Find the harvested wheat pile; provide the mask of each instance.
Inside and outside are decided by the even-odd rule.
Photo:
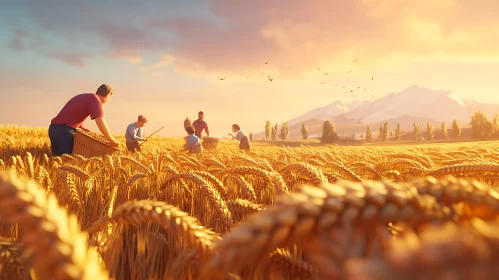
[[[73,156],[51,157],[46,130],[15,127],[0,127],[0,279],[348,279],[495,279],[498,271],[496,264],[499,258],[499,191],[499,148],[495,143],[379,147],[289,148],[263,146],[254,148],[250,154],[229,145],[195,155],[179,152],[184,139],[154,139],[135,157],[111,156],[88,158]]]

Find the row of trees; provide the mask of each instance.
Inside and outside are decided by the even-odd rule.
[[[493,121],[490,121],[483,112],[477,111],[472,117],[470,124],[471,126],[471,138],[484,140],[493,137],[499,137],[499,114],[495,114]],[[334,124],[328,120],[324,122],[322,131],[321,142],[328,143],[338,141],[340,138],[337,133]],[[385,123],[379,127],[377,138],[383,141],[387,141],[389,136],[394,138],[394,140],[399,140],[402,133],[404,132],[401,128],[398,122],[394,132],[389,132],[388,122]],[[442,139],[459,138],[462,136],[462,131],[458,122],[455,118],[452,123],[452,132],[450,136],[447,130],[446,122],[442,122],[440,127]],[[278,129],[277,122],[274,127],[268,120],[265,127],[265,139],[275,140],[278,135]],[[435,130],[432,123],[427,123],[426,134],[427,140],[435,140]],[[282,125],[279,137],[282,140],[287,140],[289,131],[287,121]],[[413,125],[413,129],[412,133],[415,139],[425,139],[420,136],[420,124],[416,121]],[[365,139],[368,143],[373,140],[371,127],[367,126]],[[309,136],[307,127],[304,123],[301,128],[302,138],[308,140]]]
[[[277,122],[274,127],[270,121],[266,121],[265,130],[265,139],[267,140],[272,139],[270,140],[274,140],[277,138],[278,134],[278,126]],[[288,139],[289,132],[288,123],[286,122],[282,125],[279,137],[282,141]]]
[[[382,141],[388,141],[388,124],[386,121],[383,126],[380,126],[378,134],[378,138]],[[453,120],[452,125],[452,138],[460,138],[462,134],[460,126],[457,120]],[[434,127],[432,123],[427,123],[427,140],[435,140],[435,131]],[[421,139],[420,132],[420,124],[417,122],[413,123],[413,128],[412,135],[417,139]],[[394,133],[390,132],[390,136],[393,136],[394,140],[399,140],[401,135],[403,131],[402,131],[399,123],[397,123]],[[441,126],[442,138],[445,139],[449,139],[449,135],[447,129],[446,122],[442,122]],[[368,142],[372,141],[372,134],[371,129],[368,125],[366,133],[366,141]]]

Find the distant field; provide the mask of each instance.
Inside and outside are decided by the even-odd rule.
[[[193,155],[181,150],[184,139],[155,137],[145,144],[140,154],[123,153],[90,158],[79,155],[51,156],[46,129],[0,127],[0,251],[0,279],[242,279],[403,279],[407,276],[421,276],[413,279],[431,279],[457,270],[463,265],[479,269],[488,268],[495,277],[499,207],[499,144],[495,141],[447,143],[420,142],[416,145],[392,142],[353,146],[321,145],[318,140],[254,141],[251,153],[238,150],[238,141],[222,140],[216,149]],[[124,145],[123,135],[117,138]],[[295,147],[287,149],[277,145]]]
[[[354,141],[347,141],[345,140],[339,141],[333,144],[322,144],[319,139],[314,138],[305,140],[297,138],[293,139],[288,139],[283,141],[277,138],[275,141],[271,140],[265,140],[255,139],[251,142],[256,146],[262,145],[265,146],[272,145],[281,146],[298,147],[302,145],[307,145],[315,147],[335,145],[342,146],[360,146],[364,145],[369,146],[389,146],[412,145],[427,145],[436,144],[455,143],[478,142],[486,142],[490,141],[494,142],[495,140],[480,141],[471,139],[471,127],[464,127],[462,130],[462,134],[460,138],[456,138],[442,139],[441,131],[436,128],[435,135],[435,139],[430,141],[426,140],[427,136],[426,130],[418,134],[426,139],[421,141],[413,139],[415,138],[411,131],[402,133],[399,140],[396,140],[392,137],[388,137],[387,141],[382,141],[375,139],[367,143],[364,138],[358,139]],[[373,131],[373,135],[375,135],[376,131]],[[448,132],[451,133],[452,129]]]

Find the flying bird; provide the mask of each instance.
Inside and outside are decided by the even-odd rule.
[[[219,78],[219,80],[223,80],[221,81],[225,80],[225,76],[224,78]]]
[[[358,58],[357,58],[353,61],[356,62]]]
[[[264,64],[268,64],[268,61],[265,61]]]
[[[261,73],[261,75],[264,75],[266,73]]]
[[[351,73],[353,71],[349,71],[346,73]]]
[[[350,90],[350,92],[353,92],[353,90]]]
[[[357,87],[357,89],[360,89],[360,87]]]
[[[284,70],[282,69],[284,68],[280,67],[281,70]]]
[[[326,72],[323,74],[328,75],[332,73]]]
[[[373,77],[370,78],[373,80]]]
[[[375,97],[373,93],[372,96],[373,99]]]
[[[324,84],[328,81],[324,81],[322,82],[320,83],[323,84]]]
[[[273,81],[273,77],[272,79],[269,75],[268,78],[271,83]]]
[[[346,86],[341,87],[344,88],[346,88]]]
[[[250,72],[252,71],[250,69],[246,69]]]
[[[316,66],[317,70],[320,71],[320,68]]]

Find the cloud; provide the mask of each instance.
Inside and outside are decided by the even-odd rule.
[[[11,41],[10,45],[11,49],[18,51],[21,51],[25,49],[23,40],[27,35],[28,37],[29,33],[21,29],[16,29],[14,33],[14,36]]]
[[[165,73],[163,68],[173,64],[174,60],[175,62],[175,57],[170,54],[164,54],[157,62],[151,65],[145,66],[140,67],[140,72],[145,73],[150,73],[152,77],[156,77],[163,76]]]
[[[52,58],[76,67],[81,67],[85,66],[85,60],[94,56],[94,54],[84,53],[62,52],[56,52],[52,51],[44,54],[45,57]]]
[[[119,1],[120,8],[117,12],[115,8],[117,3],[108,2],[102,3],[92,0],[70,4],[56,0],[48,0],[43,3],[37,2],[24,3],[20,2],[17,10],[21,10],[24,21],[13,25],[11,29],[15,29],[19,26],[29,26],[28,33],[39,34],[50,43],[42,50],[36,45],[30,47],[23,45],[22,36],[17,33],[12,40],[10,47],[32,51],[37,53],[56,52],[47,57],[65,61],[72,65],[83,65],[90,56],[79,56],[63,54],[56,54],[61,47],[67,49],[76,49],[80,52],[93,53],[113,59],[124,59],[133,64],[138,64],[142,61],[142,57],[149,52],[154,51],[161,53],[168,51],[168,44],[170,39],[168,32],[162,31],[149,30],[143,24],[150,15],[160,16],[159,10],[165,10],[146,3],[139,3],[132,1]],[[163,6],[172,6],[167,4],[159,4]],[[172,10],[176,9],[173,4]]]
[[[176,58],[170,54],[165,54],[161,59],[161,60],[157,62],[157,63],[153,65],[154,68],[158,68],[167,66],[171,64],[174,60]]]
[[[248,67],[271,74],[291,77],[314,71],[316,65],[344,72],[346,67],[350,67],[353,59],[360,57],[364,66],[382,65],[384,60],[394,56],[408,59],[445,57],[449,60],[466,57],[473,59],[477,55],[499,58],[497,52],[499,41],[493,34],[499,33],[499,21],[492,16],[489,9],[499,10],[499,2],[486,0],[477,1],[451,0],[435,1],[368,0],[339,1],[321,0],[303,5],[303,1],[266,1],[258,0],[250,2],[213,0],[210,5],[214,12],[226,24],[218,25],[198,19],[187,19],[166,20],[154,26],[172,31],[180,38],[180,42],[171,53],[177,58],[176,66],[185,72],[202,70],[217,73],[229,73],[235,76],[243,75]],[[463,11],[477,9],[482,11],[466,17]],[[481,18],[481,13],[488,14],[486,21]],[[270,61],[266,66],[262,61]],[[279,71],[280,66],[287,70]]]
[[[499,10],[499,1],[487,0],[441,0],[435,2],[431,0],[319,0],[305,3],[301,0],[241,1],[209,0],[207,10],[202,10],[205,2],[195,4],[196,10],[185,3],[184,12],[193,15],[183,17],[181,4],[170,5],[174,12],[164,16],[159,10],[168,4],[146,4],[129,1],[120,4],[120,12],[109,15],[115,4],[107,3],[96,9],[92,3],[83,2],[69,5],[56,1],[28,4],[30,14],[39,27],[80,45],[90,40],[98,45],[98,52],[112,58],[123,58],[134,64],[139,64],[148,53],[172,55],[174,62],[164,58],[155,65],[163,66],[173,64],[178,72],[193,75],[231,75],[235,78],[246,76],[248,69],[287,79],[317,74],[316,65],[333,73],[345,73],[352,64],[353,59],[360,58],[356,66],[358,72],[402,65],[410,60],[459,59],[473,59],[477,56],[499,59],[497,52],[499,40],[495,34],[499,33],[499,20],[494,11]],[[88,56],[81,56],[61,59],[73,65],[82,65]],[[22,35],[16,35],[11,43],[12,48],[23,49]],[[78,13],[71,12],[78,9]]]
[[[127,61],[132,64],[140,64],[142,61],[142,57],[138,56],[129,56],[131,57],[127,57]]]
[[[122,53],[118,52],[113,52],[115,53],[108,53],[107,57],[113,59],[123,59],[130,63],[131,64],[138,64],[142,63],[143,59],[143,57],[139,55],[127,53],[126,52]]]

